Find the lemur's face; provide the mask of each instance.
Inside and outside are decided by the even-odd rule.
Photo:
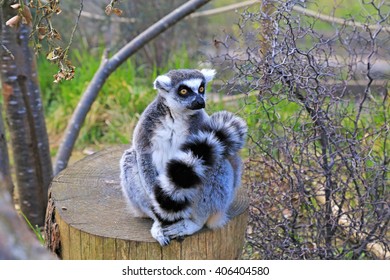
[[[172,70],[164,75],[158,76],[154,83],[154,86],[165,99],[171,109],[181,112],[190,110],[191,111],[197,110],[205,108],[206,97],[205,93],[206,89],[206,84],[213,79],[215,72],[214,70],[204,69],[200,71],[198,70],[182,69],[184,70]]]

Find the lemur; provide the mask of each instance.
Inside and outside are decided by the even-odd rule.
[[[239,152],[244,145],[248,126],[244,120],[226,111],[217,112],[210,116],[205,112],[206,92],[206,84],[214,78],[215,71],[211,69],[195,70],[189,68],[179,70],[172,70],[165,74],[157,77],[154,82],[154,87],[158,92],[157,97],[143,112],[134,130],[131,148],[125,151],[120,161],[121,185],[132,214],[137,217],[148,217],[154,220],[150,234],[163,246],[168,245],[172,239],[179,239],[197,232],[205,226],[212,229],[224,226],[229,220],[227,212],[234,198],[241,181],[242,163]]]

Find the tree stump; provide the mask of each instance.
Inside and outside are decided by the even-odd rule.
[[[67,168],[54,178],[51,187],[50,200],[46,222],[46,232],[51,249],[57,252],[62,259],[129,259],[133,260],[148,259],[239,259],[243,247],[248,215],[248,195],[242,187],[229,211],[229,215],[233,218],[225,227],[215,230],[204,229],[180,242],[174,240],[167,247],[162,247],[152,238],[150,231],[152,224],[152,219],[133,218],[127,209],[126,202],[121,190],[119,178],[119,161],[122,154],[128,146],[119,146],[102,151],[87,157]]]

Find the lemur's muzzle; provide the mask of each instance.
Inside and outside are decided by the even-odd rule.
[[[198,96],[197,96],[194,101],[190,104],[189,109],[196,110],[200,109],[205,108],[205,101],[202,97]]]

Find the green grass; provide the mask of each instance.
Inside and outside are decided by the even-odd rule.
[[[29,220],[22,211],[19,212],[26,222],[28,226],[33,232],[37,238],[41,245],[43,245],[45,244],[45,240],[42,234],[41,230],[37,225],[34,227]]]

